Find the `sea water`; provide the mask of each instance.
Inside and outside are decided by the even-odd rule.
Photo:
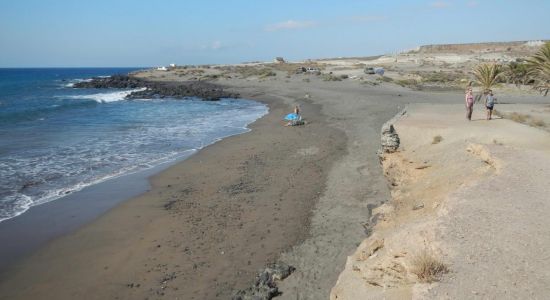
[[[99,89],[76,89],[71,86],[76,82],[86,80],[94,76],[106,76],[126,73],[136,69],[90,68],[66,69],[0,69],[0,221],[15,217],[33,206],[57,199],[93,184],[126,174],[150,168],[182,157],[198,150],[222,138],[248,131],[246,126],[268,112],[268,108],[261,103],[242,99],[223,99],[219,101],[202,101],[198,99],[180,99],[126,100],[125,96],[133,90]]]

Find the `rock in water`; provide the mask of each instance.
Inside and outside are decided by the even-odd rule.
[[[126,75],[118,74],[107,77],[95,77],[88,81],[78,82],[73,85],[74,88],[117,88],[122,89],[146,87],[146,82],[142,80]]]
[[[276,285],[276,280],[282,280],[289,276],[295,269],[294,267],[281,263],[276,263],[270,265],[260,272],[259,273],[254,284],[250,287],[244,290],[240,290],[233,296],[232,300],[269,300],[281,294],[280,293]]]
[[[163,98],[167,97],[174,98],[198,97],[204,100],[218,100],[221,98],[239,98],[238,94],[225,91],[222,86],[211,83],[200,81],[166,82],[150,81],[127,75],[114,75],[109,77],[98,77],[94,78],[90,81],[75,83],[73,88],[113,88],[124,89],[147,88],[140,91],[135,91],[129,94],[126,98],[131,99],[142,99]]]
[[[390,153],[394,152],[398,149],[400,144],[400,140],[398,135],[395,130],[394,126],[390,123],[387,123],[383,125],[381,133],[381,138],[382,152],[386,153]]]

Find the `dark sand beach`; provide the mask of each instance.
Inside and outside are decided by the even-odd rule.
[[[237,289],[244,288],[251,283],[258,269],[276,260],[281,252],[300,242],[307,236],[311,211],[318,196],[323,192],[327,171],[334,160],[345,154],[345,136],[339,130],[327,127],[318,105],[302,102],[303,109],[308,112],[309,126],[290,128],[281,126],[280,117],[292,108],[278,99],[267,97],[261,99],[270,105],[270,113],[252,125],[252,132],[228,138],[208,147],[189,159],[151,178],[152,189],[137,198],[125,202],[82,229],[52,242],[4,274],[1,283],[2,299],[67,299],[82,298],[105,299],[124,298],[129,299],[166,296],[188,299],[229,298]]]

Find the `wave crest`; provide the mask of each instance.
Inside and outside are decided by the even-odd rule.
[[[118,101],[125,100],[126,96],[132,93],[146,90],[146,88],[141,88],[137,89],[122,91],[118,91],[105,93],[101,93],[84,95],[79,95],[69,96],[66,98],[77,99],[88,99],[93,100],[99,103],[103,103],[114,102]]]

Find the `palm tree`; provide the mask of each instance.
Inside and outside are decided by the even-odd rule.
[[[547,95],[550,89],[550,42],[546,42],[537,53],[527,60],[528,64],[528,76],[533,82],[533,89],[537,90],[545,96]]]
[[[488,64],[482,64],[477,66],[474,70],[474,74],[476,81],[480,84],[483,89],[484,93],[485,93],[489,90],[499,81],[500,77],[504,74],[502,66],[494,63]]]
[[[504,71],[504,75],[508,83],[512,83],[518,86],[527,84],[530,81],[528,77],[528,73],[529,69],[527,63],[516,62],[512,62],[506,65],[506,70]]]

